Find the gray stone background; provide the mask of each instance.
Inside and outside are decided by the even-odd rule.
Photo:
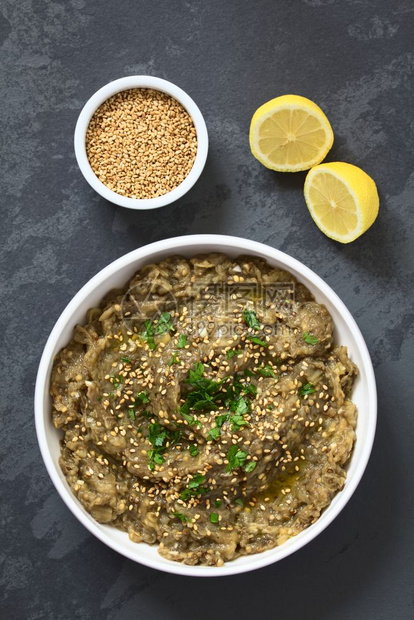
[[[413,478],[414,457],[413,366],[413,142],[414,5],[412,0],[226,0],[117,0],[0,0],[1,282],[2,357],[1,464],[0,616],[6,620],[98,620],[262,617],[292,619],[406,619],[414,617]],[[162,574],[128,561],[92,537],[63,505],[48,477],[37,446],[33,418],[33,390],[37,366],[45,341],[61,311],[84,283],[110,261],[150,241],[183,234],[208,232],[233,234],[265,242],[296,257],[326,279],[353,313],[366,339],[376,369],[379,397],[379,424],[371,461],[357,492],[336,521],[306,548],[277,564],[254,573],[224,579],[200,580]],[[210,136],[210,152],[205,171],[196,186],[180,202],[155,212],[129,212],[100,199],[85,182],[76,165],[72,144],[75,121],[85,101],[106,82],[130,74],[152,74],[176,82],[196,100],[205,116]],[[312,222],[301,194],[305,174],[281,175],[266,170],[249,154],[248,129],[252,112],[267,99],[289,92],[303,94],[321,104],[335,131],[335,143],[328,159],[357,163],[376,179],[381,197],[380,216],[370,232],[346,247],[324,238]]]

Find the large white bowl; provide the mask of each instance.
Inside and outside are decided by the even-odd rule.
[[[142,210],[153,209],[165,206],[177,200],[190,190],[200,176],[206,161],[208,150],[208,136],[206,124],[200,110],[192,98],[184,91],[174,84],[166,80],[151,76],[140,75],[120,78],[109,83],[102,87],[87,101],[80,114],[76,125],[74,137],[74,147],[76,159],[83,176],[95,191],[108,200],[120,206],[131,209]],[[196,130],[197,138],[197,151],[194,163],[188,175],[179,185],[169,192],[158,197],[146,199],[136,199],[123,196],[113,191],[100,181],[93,171],[88,159],[86,149],[86,134],[91,119],[97,108],[114,95],[120,92],[136,88],[141,88],[158,90],[176,99],[186,110],[192,119]]]
[[[110,264],[89,281],[77,294],[62,313],[50,335],[42,356],[37,377],[35,397],[35,411],[37,435],[43,458],[50,476],[59,494],[72,512],[87,529],[108,546],[134,561],[168,572],[192,576],[221,576],[240,573],[259,568],[280,560],[296,551],[312,540],[328,526],[344,507],[355,490],[366,467],[375,434],[377,400],[374,373],[368,350],[357,324],[343,303],[329,286],[306,266],[284,253],[260,243],[236,237],[217,235],[191,235],[159,241],[133,251]],[[176,254],[187,256],[214,251],[222,252],[234,257],[243,254],[263,257],[272,265],[289,271],[313,293],[318,301],[327,307],[335,323],[335,337],[337,342],[347,346],[351,359],[358,365],[360,373],[355,384],[352,397],[358,409],[357,439],[344,488],[334,499],[315,524],[280,546],[265,552],[240,558],[221,567],[189,566],[167,560],[159,555],[155,546],[134,543],[129,540],[128,535],[112,527],[97,523],[85,510],[72,493],[58,464],[60,451],[59,442],[60,434],[52,425],[49,391],[50,374],[55,354],[70,341],[75,324],[84,322],[87,309],[97,305],[110,289],[123,286],[134,273],[145,264]]]

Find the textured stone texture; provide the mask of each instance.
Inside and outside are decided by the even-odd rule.
[[[413,231],[414,156],[412,108],[414,61],[412,42],[414,10],[412,0],[364,2],[353,0],[161,1],[125,0],[0,0],[1,246],[2,369],[1,470],[0,616],[5,619],[109,620],[249,617],[257,612],[266,617],[354,620],[372,618],[381,620],[413,618],[414,610],[413,574],[414,504],[412,485],[414,431],[413,400]],[[292,557],[259,572],[223,580],[192,580],[158,573],[122,558],[88,534],[65,507],[50,482],[39,453],[34,430],[32,401],[36,369],[45,341],[57,317],[75,293],[95,273],[112,260],[145,243],[170,236],[203,232],[227,233],[252,238],[282,249],[310,266],[336,290],[356,317],[374,359],[379,391],[379,425],[372,458],[358,490],[339,518],[316,540]],[[204,173],[194,189],[178,203],[156,212],[129,212],[104,201],[89,188],[77,168],[71,143],[77,115],[88,96],[108,81],[129,74],[149,74],[167,78],[187,90],[203,110],[210,134],[210,154]],[[269,98],[288,92],[303,94],[320,103],[330,119],[337,139],[329,157],[359,164],[377,180],[381,198],[381,215],[372,229],[354,244],[344,247],[325,238],[312,223],[302,199],[303,174],[279,175],[262,168],[250,155],[247,137],[250,118],[255,109]]]

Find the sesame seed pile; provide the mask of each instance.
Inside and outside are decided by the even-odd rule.
[[[159,552],[170,559],[187,562],[220,565],[226,560],[271,548],[312,524],[345,482],[344,466],[353,450],[356,408],[346,396],[357,370],[343,348],[332,345],[332,322],[325,308],[316,303],[307,289],[299,288],[296,300],[282,305],[270,299],[257,308],[238,290],[225,299],[222,294],[211,292],[208,280],[244,286],[260,278],[271,283],[292,276],[271,268],[260,259],[232,260],[218,254],[190,259],[175,257],[145,268],[135,276],[122,294],[116,293],[103,308],[91,311],[87,325],[77,328],[74,341],[58,354],[52,376],[53,417],[55,426],[64,430],[61,464],[72,490],[95,519],[127,531],[134,542],[159,542]],[[160,311],[144,320],[140,313],[145,304]],[[279,330],[269,331],[264,328],[279,322]],[[198,317],[204,318],[206,327],[194,321]],[[177,302],[171,306],[172,291]],[[222,336],[225,317],[226,335]]]
[[[86,135],[86,151],[92,170],[103,184],[113,191],[123,196],[138,199],[156,198],[173,190],[187,177],[194,163],[197,151],[197,135],[192,119],[182,105],[172,97],[157,90],[136,88],[124,91],[112,96],[97,109],[89,124]]]

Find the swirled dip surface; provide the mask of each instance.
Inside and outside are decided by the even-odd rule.
[[[85,325],[76,327],[72,341],[56,356],[51,381],[54,426],[63,431],[60,465],[74,494],[96,520],[126,531],[134,542],[159,543],[159,553],[170,559],[191,564],[220,565],[241,555],[260,552],[280,544],[315,522],[344,484],[347,464],[355,442],[356,409],[349,396],[357,369],[347,356],[346,348],[332,344],[332,319],[324,306],[316,303],[311,293],[288,273],[270,267],[264,260],[251,257],[232,259],[218,253],[188,259],[177,256],[143,267],[122,290],[110,292],[99,307],[90,310]]]

